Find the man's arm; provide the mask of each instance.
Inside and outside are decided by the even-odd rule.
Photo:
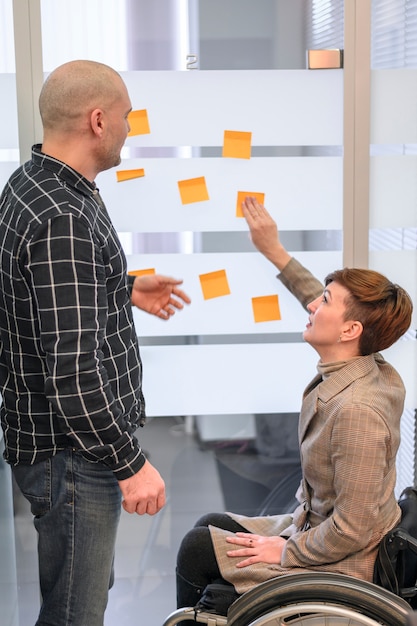
[[[134,427],[127,425],[125,410],[120,400],[115,398],[109,378],[121,375],[131,403],[135,404],[140,371],[136,353],[133,347],[118,346],[119,354],[112,355],[112,365],[119,359],[110,374],[104,364],[105,338],[109,312],[103,259],[85,222],[68,213],[56,217],[38,228],[28,247],[27,272],[38,308],[40,344],[47,370],[45,374],[44,391],[59,421],[56,426],[71,439],[75,448],[83,451],[87,458],[102,461],[112,469],[117,479],[124,479],[139,471],[146,460],[133,433]],[[125,364],[131,368],[127,374]],[[120,280],[120,291],[124,283]]]

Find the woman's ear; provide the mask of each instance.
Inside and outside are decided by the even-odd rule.
[[[341,333],[340,337],[340,341],[351,341],[359,338],[363,331],[363,326],[361,322],[357,320],[350,320],[344,323],[344,327]]]

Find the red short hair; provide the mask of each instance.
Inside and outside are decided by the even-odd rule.
[[[325,279],[326,286],[331,282],[335,282],[346,288],[350,294],[346,299],[346,305],[345,320],[356,320],[361,322],[363,329],[359,345],[361,355],[366,355],[381,351],[391,346],[396,341],[410,328],[413,305],[409,294],[398,285],[391,282],[383,275],[373,270],[352,268],[345,268],[331,273]]]

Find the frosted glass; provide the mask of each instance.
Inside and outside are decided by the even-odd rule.
[[[303,390],[316,373],[317,354],[308,344],[252,344],[222,345],[143,347],[141,351],[144,367],[143,387],[149,416],[191,415],[251,413],[299,412]]]
[[[316,372],[318,355],[309,345],[302,343],[266,344],[232,344],[177,346],[146,346],[141,349],[144,371],[143,387],[149,416],[166,415],[190,415],[252,413],[296,412],[300,409],[302,392]],[[417,401],[415,389],[416,356],[415,341],[401,341],[384,353],[385,358],[394,366],[402,377],[407,390],[406,407],[413,409]]]
[[[144,380],[143,385],[149,416],[224,414],[248,413],[299,412],[303,390],[316,373],[318,355],[308,344],[289,344],[263,344],[168,346],[142,347],[141,351],[144,367]],[[407,389],[406,407],[415,407],[417,400],[415,390],[416,352],[412,342],[400,342],[385,353],[385,357],[400,372]]]
[[[417,389],[416,385],[417,371],[417,342],[414,340],[401,339],[388,350],[383,351],[383,355],[387,361],[393,365],[401,376],[406,388],[406,399],[405,408],[413,410],[417,407]]]
[[[307,322],[307,314],[297,300],[289,292],[276,277],[277,272],[272,264],[261,255],[256,253],[213,253],[188,255],[171,254],[128,256],[128,269],[155,269],[157,273],[173,276],[184,280],[182,287],[192,299],[192,303],[168,321],[163,321],[135,308],[134,315],[138,336],[146,337],[159,336],[264,333],[302,332]],[[340,252],[325,252],[315,253],[297,252],[295,256],[303,263],[321,280],[331,271],[342,266],[342,256]],[[280,321],[254,322],[251,298],[278,293],[281,315]],[[225,269],[231,294],[205,300],[198,275]]]
[[[370,167],[370,228],[408,228],[417,227],[417,156],[376,156],[371,158]]]
[[[12,173],[18,168],[19,164],[16,162],[1,162],[0,160],[0,190],[2,190],[5,184]]]
[[[1,96],[0,101],[0,149],[16,149],[19,147],[18,140],[17,108],[16,89],[16,79],[15,74],[8,73],[4,74],[0,74],[0,92]]]
[[[377,156],[370,159],[370,228],[382,229],[380,239],[389,245],[390,237],[395,235],[388,229],[414,229],[417,225],[417,158],[413,156]],[[375,70],[371,72],[371,144],[387,144],[388,150],[405,144],[417,144],[417,69],[396,69],[392,70]],[[402,421],[402,443],[397,460],[398,481],[403,487],[412,482],[415,451],[415,421],[414,414],[417,403],[416,377],[417,373],[417,343],[414,338],[417,325],[417,313],[414,309],[412,324],[414,330],[384,353],[385,358],[398,370],[406,386],[406,411]],[[369,252],[369,267],[383,273],[407,289],[415,305],[417,301],[417,251],[401,250]]]
[[[192,158],[188,159],[160,158],[124,160],[117,170],[144,169],[146,176],[123,182],[117,182],[115,169],[104,172],[97,178],[97,184],[118,232],[146,232],[195,231],[199,232],[247,230],[245,219],[236,217],[237,191],[260,192],[265,193],[265,204],[278,221],[282,230],[340,230],[342,226],[342,212],[343,170],[342,157],[259,157],[248,160],[223,158]],[[205,177],[209,200],[182,204],[177,181]]]
[[[397,472],[397,478],[396,493],[398,498],[405,487],[414,483],[414,475],[415,421],[415,411],[411,409],[405,411],[401,419],[401,442],[396,464]]]
[[[147,109],[151,133],[128,139],[127,145],[152,146],[222,146],[224,130],[230,130],[252,132],[252,144],[258,146],[289,145],[341,145],[343,141],[343,70],[255,70],[251,71],[160,71],[128,72],[122,74],[127,85],[134,109]]]
[[[0,437],[0,591],[1,623],[5,626],[18,626],[18,592],[15,553],[15,540],[13,506],[12,483],[12,477],[10,467],[3,459],[4,446],[2,434]]]
[[[417,143],[417,69],[396,69],[394,70],[372,70],[371,75],[371,144],[390,144]]]

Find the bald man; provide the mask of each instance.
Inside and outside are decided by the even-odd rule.
[[[182,281],[162,276],[128,277],[122,247],[94,181],[99,172],[120,164],[120,153],[129,129],[130,98],[121,76],[108,66],[90,61],[74,61],[58,67],[47,79],[40,94],[39,105],[44,131],[43,144],[32,147],[32,158],[10,177],[0,199],[0,358],[1,423],[4,433],[5,457],[23,494],[29,500],[38,536],[39,570],[42,602],[36,626],[102,626],[113,573],[114,548],[121,507],[130,513],[155,515],[165,504],[165,481],[145,457],[135,433],[145,419],[145,406],[141,388],[142,368],[132,314],[132,304],[166,321],[190,299],[179,287]]]

